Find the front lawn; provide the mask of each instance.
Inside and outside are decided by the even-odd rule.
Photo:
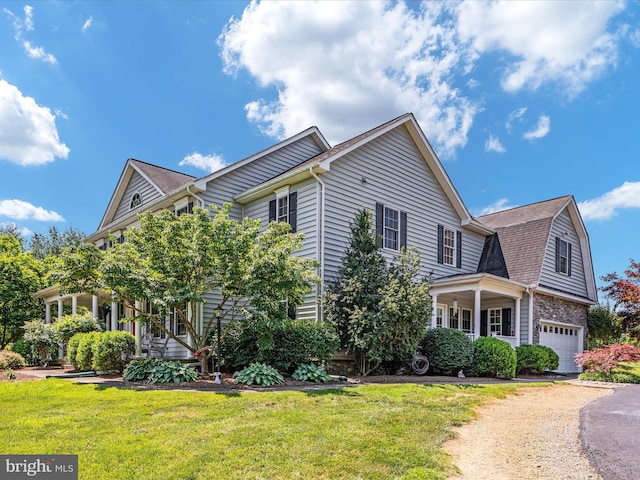
[[[606,382],[623,383],[640,384],[640,362],[621,362],[617,367],[613,369],[611,373],[607,374],[602,372],[593,372],[580,374],[579,379],[584,380],[601,381]]]
[[[473,408],[492,396],[500,398],[515,391],[518,385],[377,385],[351,388],[303,391],[225,393],[133,390],[50,379],[2,384],[0,391],[0,452],[7,454],[79,454],[79,479],[117,480],[134,479],[365,479],[444,479],[455,470],[448,455],[440,447],[441,443],[452,436],[452,427],[472,419]]]

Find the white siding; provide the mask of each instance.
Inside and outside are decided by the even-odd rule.
[[[566,209],[557,216],[552,225],[551,232],[545,254],[540,282],[541,285],[584,297],[588,296],[584,270],[583,257],[579,239],[569,214]],[[571,244],[571,276],[555,271],[556,241],[557,236]]]
[[[141,194],[142,204],[139,211],[145,210],[145,206],[161,196],[157,189],[142,176],[138,172],[134,172],[126,188],[123,196],[114,216],[113,221],[117,221],[130,213],[130,204],[132,196],[136,193]]]
[[[349,234],[349,223],[359,208],[370,208],[375,215],[375,204],[378,202],[408,213],[407,245],[417,247],[421,254],[424,275],[434,272],[433,278],[464,273],[475,273],[484,245],[484,237],[461,228],[459,218],[404,126],[397,128],[331,164],[331,171],[322,176],[326,189],[325,276],[329,280],[336,275]],[[462,232],[462,269],[437,263],[437,228],[439,224]],[[390,259],[395,252],[384,252]]]

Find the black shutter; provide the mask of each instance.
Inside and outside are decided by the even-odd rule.
[[[567,256],[568,254],[567,263],[567,272],[568,276],[571,276],[571,272],[572,254],[572,247],[570,243],[568,243],[568,249]]]
[[[276,200],[271,200],[269,203],[269,222],[275,221],[276,219],[276,209],[277,205],[276,204]]]
[[[405,212],[400,212],[400,248],[406,248],[407,244],[407,213]]]
[[[511,308],[503,308],[502,311],[502,326],[501,330],[502,330],[501,334],[506,336],[510,336],[511,334]]]
[[[383,237],[384,219],[384,205],[380,203],[376,203],[376,217],[375,221],[376,225],[376,231],[378,248],[381,248],[383,245],[382,241]]]
[[[461,268],[462,266],[462,234],[459,230],[456,233],[456,268]]]
[[[437,230],[437,262],[442,265],[444,261],[444,244],[443,246],[444,240],[444,229],[443,225],[438,225]]]
[[[556,236],[555,243],[556,247],[555,258],[555,270],[556,272],[560,272],[560,238]]]
[[[482,310],[481,312],[480,327],[480,336],[487,336],[488,328],[488,314],[487,310]]]
[[[292,192],[289,196],[289,223],[292,228],[292,232],[297,232],[297,192]]]

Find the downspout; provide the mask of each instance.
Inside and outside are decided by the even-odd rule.
[[[317,245],[316,250],[320,267],[319,277],[321,281],[317,293],[317,305],[316,309],[318,322],[323,319],[322,299],[324,286],[324,257],[325,249],[324,242],[325,230],[324,226],[325,216],[325,184],[313,170],[313,166],[309,167],[309,171],[313,178],[315,178],[320,186],[320,202],[317,202],[317,211],[316,215],[318,220],[316,223],[316,231]]]
[[[186,187],[186,192],[191,196],[192,196],[197,199],[200,204],[201,207],[204,207],[204,200],[196,194],[190,191],[191,184]]]
[[[525,291],[529,295],[528,308],[528,344],[533,345],[533,292],[531,291],[531,287],[526,287]]]

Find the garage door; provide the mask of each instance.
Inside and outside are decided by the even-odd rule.
[[[582,339],[583,331],[581,327],[563,325],[541,322],[540,343],[553,349],[559,356],[559,366],[557,371],[562,372],[581,372],[580,368],[574,363],[574,354],[582,352]]]

